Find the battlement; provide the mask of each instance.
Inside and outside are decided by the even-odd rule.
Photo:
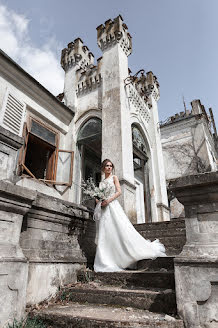
[[[102,51],[104,51],[118,43],[119,43],[125,54],[128,56],[131,54],[132,50],[132,39],[130,34],[129,34],[127,25],[123,22],[123,19],[120,15],[113,20],[110,19],[105,22],[105,25],[102,24],[97,27],[97,41],[98,45]]]
[[[84,68],[90,65],[93,65],[94,61],[94,55],[90,52],[88,47],[84,45],[82,39],[78,38],[74,40],[74,42],[69,43],[67,48],[62,49],[61,60],[61,65],[62,67],[65,71],[71,67],[75,66],[77,63],[80,67]]]
[[[171,116],[164,121],[160,123],[161,125],[162,126],[174,123],[175,122],[180,121],[189,117],[191,117],[195,116],[200,117],[204,116],[208,123],[209,121],[208,115],[205,109],[204,105],[202,105],[200,100],[198,98],[197,100],[193,100],[191,103],[191,108],[190,110],[184,109],[186,110],[175,114],[176,115]]]
[[[126,84],[132,83],[137,91],[138,93],[145,102],[148,102],[150,94],[151,95],[158,101],[159,99],[159,84],[157,78],[151,71],[146,73],[146,75],[144,75],[144,70],[141,70],[138,72],[133,76],[130,75],[125,81]],[[141,73],[139,77],[138,74]]]
[[[78,96],[92,91],[98,87],[101,83],[102,77],[101,79],[100,69],[100,65],[98,60],[98,66],[91,66],[87,67],[86,71],[81,72],[81,74],[78,82],[77,93]]]

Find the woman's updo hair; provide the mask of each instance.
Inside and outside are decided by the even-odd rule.
[[[115,169],[114,165],[110,159],[106,159],[102,162],[101,167],[101,171],[104,172],[104,170],[108,162],[110,162],[112,165],[112,171],[116,170]]]

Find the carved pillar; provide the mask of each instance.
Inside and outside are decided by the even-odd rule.
[[[176,292],[178,311],[179,315],[184,319],[187,328],[191,328],[216,327],[218,320],[218,172],[212,172],[196,175],[183,177],[171,182],[170,188],[174,193],[177,198],[185,206],[185,214],[187,241],[180,255],[175,258],[175,270]]]
[[[27,212],[36,196],[36,192],[31,190],[2,181],[0,181],[0,296],[0,327],[2,327],[8,323],[13,321],[14,318],[20,320],[24,314],[26,303],[26,292],[28,273],[28,267],[27,260],[24,256],[19,243],[23,217]]]

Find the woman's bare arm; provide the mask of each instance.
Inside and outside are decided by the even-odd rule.
[[[113,178],[116,189],[116,193],[110,198],[109,197],[109,202],[113,201],[114,200],[120,196],[122,192],[121,193],[121,188],[119,180],[117,176],[114,176]]]

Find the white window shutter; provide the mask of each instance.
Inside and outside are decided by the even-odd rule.
[[[13,95],[9,92],[7,98],[5,105],[5,107],[3,111],[2,122],[3,127],[4,127],[14,133],[21,136],[22,134],[22,130],[24,118],[25,110],[25,104],[19,100]]]

